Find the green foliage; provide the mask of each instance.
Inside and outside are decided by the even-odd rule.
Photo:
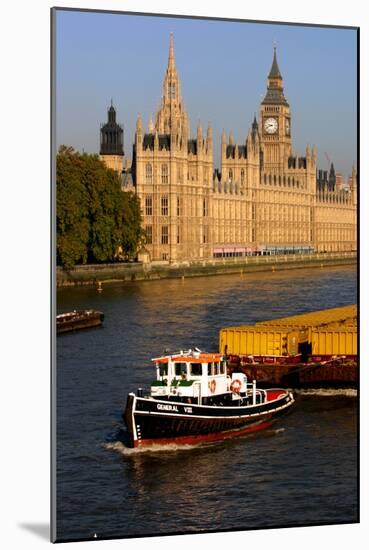
[[[132,193],[122,192],[120,178],[116,172],[107,168],[97,155],[80,154],[70,147],[62,146],[57,157],[57,261],[66,269],[71,269],[75,264],[113,261],[117,259],[119,250],[123,250],[123,257],[134,258],[142,237],[140,205],[136,196]]]
[[[144,236],[141,224],[142,222],[142,218],[139,198],[131,192],[124,193],[122,224],[122,248],[126,258],[133,258]]]

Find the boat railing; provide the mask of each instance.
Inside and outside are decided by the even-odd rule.
[[[195,380],[192,386],[198,386],[199,389],[198,394],[198,405],[201,405],[201,381],[199,380]]]

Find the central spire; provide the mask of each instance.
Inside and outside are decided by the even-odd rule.
[[[174,41],[173,32],[171,32],[170,35],[169,53],[168,60],[168,69],[174,69],[175,71],[175,64],[174,45]]]

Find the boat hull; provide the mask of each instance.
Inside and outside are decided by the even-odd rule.
[[[258,431],[268,427],[281,416],[289,411],[294,402],[293,394],[285,391],[279,393],[280,397],[258,405],[244,407],[240,406],[226,407],[197,405],[146,398],[140,398],[133,394],[128,394],[126,410],[124,416],[130,437],[130,445],[134,447],[157,444],[195,444],[199,442],[209,442],[227,439]]]
[[[104,318],[104,313],[97,311],[86,310],[88,311],[81,311],[73,313],[63,314],[57,316],[57,334],[61,334],[74,331],[95,327],[102,325]]]

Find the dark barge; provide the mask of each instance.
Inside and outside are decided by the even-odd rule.
[[[306,388],[357,388],[358,380],[358,373],[357,356],[311,356],[302,361],[301,355],[293,357],[245,357],[232,355],[227,358],[228,371],[229,375],[239,372],[245,374],[248,378],[258,380],[258,387],[279,387],[299,389]]]
[[[103,322],[104,318],[104,314],[102,312],[92,309],[88,309],[84,310],[76,310],[69,312],[64,313],[56,315],[56,320],[57,334],[60,334],[73,331],[94,327],[100,326]]]

